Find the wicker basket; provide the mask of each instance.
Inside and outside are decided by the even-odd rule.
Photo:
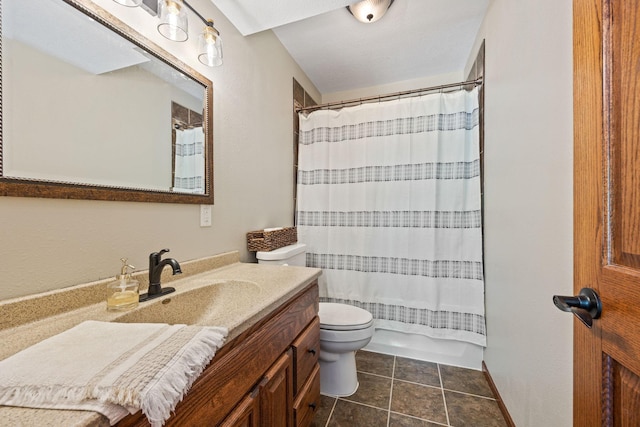
[[[250,251],[263,251],[268,252],[297,242],[297,234],[296,227],[283,227],[285,228],[270,231],[262,230],[247,232],[247,249]]]

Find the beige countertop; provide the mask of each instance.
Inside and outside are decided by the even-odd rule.
[[[258,322],[309,284],[320,275],[321,270],[313,268],[239,263],[237,253],[229,253],[205,259],[182,263],[185,274],[171,277],[163,274],[163,287],[169,286],[177,288],[175,293],[142,303],[135,309],[123,312],[106,311],[105,288],[107,280],[24,298],[0,302],[0,343],[0,361],[42,340],[62,332],[86,320],[134,322],[143,321],[174,323],[190,323],[212,326],[222,326],[229,329],[228,342]],[[33,409],[0,406],[0,426],[37,426],[53,425],[76,426],[109,426],[106,418],[94,412]],[[90,292],[93,299],[100,302],[77,301]],[[147,286],[144,277],[140,274],[141,290]],[[54,304],[68,305],[67,311]]]

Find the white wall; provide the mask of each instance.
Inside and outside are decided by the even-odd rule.
[[[392,94],[399,92],[431,87],[443,84],[456,83],[464,80],[463,69],[458,72],[430,76],[426,76],[422,78],[395,82],[389,84],[330,93],[322,94],[322,103],[330,103],[351,100],[373,96]]]
[[[214,202],[211,228],[199,228],[200,207],[193,205],[0,197],[0,300],[105,278],[119,273],[120,257],[125,257],[141,271],[148,267],[148,253],[170,247],[170,255],[179,260],[187,260],[232,250],[241,250],[242,259],[251,259],[246,249],[245,232],[269,226],[291,225],[293,204],[292,157],[292,78],[297,79],[314,98],[320,99],[319,94],[271,31],[243,38],[209,0],[190,1],[203,16],[213,18],[223,37],[225,62],[221,68],[212,69],[200,64],[196,59],[197,37],[200,27],[195,16],[190,15],[190,40],[184,43],[166,41],[157,33],[155,20],[142,10],[123,7],[110,0],[96,0],[97,3],[212,80],[214,85]]]
[[[517,427],[572,426],[572,317],[557,310],[552,303],[552,294],[572,294],[572,1],[565,0],[493,0],[469,60],[469,66],[475,57],[479,43],[486,38],[485,89],[485,261],[488,344],[485,353],[485,362]]]
[[[171,115],[171,101],[176,101],[202,112],[202,99],[198,99],[139,67],[129,67],[98,75],[84,70],[15,40],[3,39],[3,54],[12,59],[3,68],[3,103],[11,107],[3,115],[3,172],[6,176],[15,177],[152,189],[168,191],[172,186]]]

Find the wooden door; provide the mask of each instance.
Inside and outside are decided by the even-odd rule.
[[[578,321],[574,321],[574,426],[640,426],[640,5],[637,0],[574,0],[574,275],[575,294],[583,287],[594,288],[601,296],[603,312],[600,319],[594,321],[593,328],[589,329]]]
[[[292,350],[290,349],[282,356],[275,363],[265,375],[265,378],[261,384],[260,399],[260,425],[264,427],[293,427],[293,375]]]
[[[257,386],[250,394],[246,396],[221,424],[220,427],[259,427],[259,415],[260,411],[259,400],[259,394],[260,390]]]

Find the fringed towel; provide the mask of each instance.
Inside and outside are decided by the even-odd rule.
[[[87,321],[77,326],[26,349],[0,362],[0,405],[42,408],[88,410],[99,412],[108,417],[112,425],[128,414],[142,410],[153,427],[162,426],[193,383],[211,360],[227,335],[227,328],[160,324],[133,324]]]

